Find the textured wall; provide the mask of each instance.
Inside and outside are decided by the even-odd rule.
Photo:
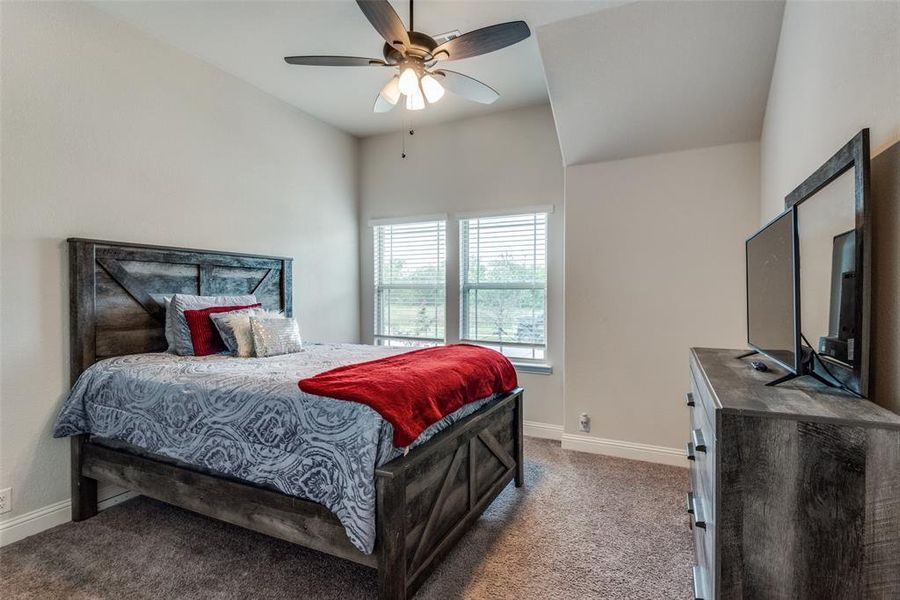
[[[784,197],[849,140],[862,128],[870,128],[872,155],[876,154],[900,139],[900,2],[819,2],[789,1],[786,6],[761,139],[761,222],[765,222],[783,210]]]
[[[753,230],[758,209],[758,144],[754,142],[707,148],[566,168],[566,373],[565,432],[577,433],[580,412],[592,415],[592,437],[676,448],[683,447],[687,416],[681,398],[688,389],[688,349],[692,346],[739,348],[746,346],[744,241]]]
[[[51,424],[68,387],[68,283],[65,238],[72,236],[294,256],[295,310],[305,338],[355,341],[358,337],[358,231],[356,217],[356,140],[200,61],[156,41],[83,3],[3,3],[2,8],[2,381],[0,440],[0,487],[14,488],[12,517],[68,498],[68,441],[50,439]]]

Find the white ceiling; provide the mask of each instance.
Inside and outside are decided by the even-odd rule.
[[[388,114],[372,114],[374,97],[389,77],[388,68],[338,68],[289,66],[282,61],[285,55],[327,54],[380,57],[383,41],[352,0],[274,2],[268,1],[115,1],[95,1],[93,5],[184,51],[198,57],[234,75],[328,123],[360,137],[400,129],[404,114],[412,116],[414,125],[439,122],[544,102],[549,98],[535,35],[518,45],[479,57],[444,64],[448,67],[479,79],[500,91],[501,99],[487,107],[449,94],[437,104],[415,114],[396,109]],[[415,29],[433,35],[456,29],[465,32],[497,23],[523,19],[533,28],[619,4],[622,0],[437,1],[418,0],[415,5]],[[391,2],[406,24],[408,15],[408,2],[395,0]]]
[[[625,5],[549,25],[537,32],[562,153],[568,166],[736,142],[759,140],[781,25],[783,2],[762,1],[646,2]]]

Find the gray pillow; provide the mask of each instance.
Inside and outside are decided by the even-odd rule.
[[[248,305],[257,303],[256,295],[224,296],[198,296],[183,294],[175,294],[170,304],[170,309],[167,313],[167,330],[169,326],[169,319],[171,319],[171,329],[174,347],[169,348],[177,354],[184,356],[194,356],[193,345],[188,325],[184,315],[184,310],[193,310],[207,308],[215,306],[235,306]]]
[[[236,315],[253,315],[267,312],[263,309],[257,308],[251,308],[219,313],[212,313],[209,316],[228,350],[233,354],[237,353],[238,349],[238,342],[233,324],[230,318]]]
[[[168,345],[167,352],[175,352],[174,341],[175,338],[174,333],[174,321],[173,312],[171,308],[171,303],[173,296],[164,296],[165,320],[165,335]]]
[[[251,316],[249,317],[256,357],[265,357],[298,352],[302,351],[302,344],[297,321],[292,318],[271,318]]]

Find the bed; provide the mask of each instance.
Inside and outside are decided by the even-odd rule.
[[[305,398],[296,388],[297,378],[334,365],[346,364],[399,351],[392,349],[336,344],[311,345],[298,355],[255,360],[224,357],[176,357],[165,353],[163,297],[176,293],[208,295],[254,293],[264,307],[291,313],[291,259],[80,239],[69,239],[72,382],[93,364],[101,362],[79,382],[72,395],[88,399],[87,387],[107,398],[131,395],[141,410],[125,413],[126,404],[98,403],[88,420],[76,407],[62,420],[61,435],[71,435],[72,515],[77,522],[97,513],[97,481],[108,482],[175,505],[377,569],[379,599],[410,597],[444,556],[500,492],[513,480],[518,488],[523,484],[521,388],[467,405],[428,429],[405,452],[390,445],[390,426],[367,406],[319,397]],[[216,393],[229,379],[252,382],[241,405],[264,396],[276,404],[254,404],[257,415],[285,406],[275,428],[259,419],[217,421]],[[217,438],[171,442],[170,420],[212,423]],[[334,480],[351,480],[347,488],[364,490],[358,497],[338,497]],[[298,442],[285,425],[307,418]],[[109,412],[108,422],[130,419],[126,426],[104,427],[103,411]],[[262,460],[244,460],[248,445]],[[179,445],[193,452],[172,452]],[[300,403],[308,408],[290,413]]]

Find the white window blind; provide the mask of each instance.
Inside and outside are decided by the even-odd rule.
[[[547,213],[460,219],[460,339],[495,348],[512,358],[521,359],[544,360],[546,355]]]
[[[445,341],[445,298],[446,232],[445,221],[428,221],[374,226],[375,286],[375,342],[381,345],[435,345]]]

